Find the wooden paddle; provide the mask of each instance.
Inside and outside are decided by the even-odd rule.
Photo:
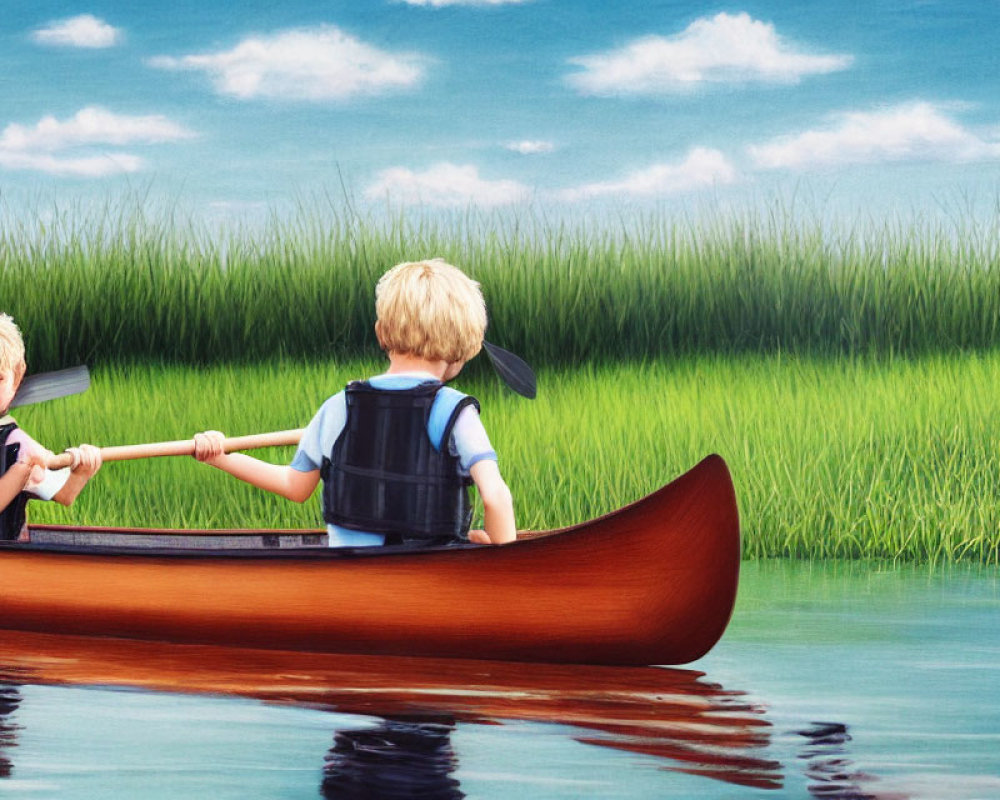
[[[194,443],[192,438],[183,440],[105,447],[101,448],[102,461],[117,461],[166,456],[190,456],[194,454]],[[267,447],[293,445],[299,443],[303,429],[297,429],[226,438],[223,443],[224,451],[229,452]],[[72,453],[65,452],[49,458],[47,465],[49,469],[58,469],[72,465]]]
[[[86,391],[90,385],[89,370],[82,365],[56,371],[36,374],[25,377],[10,404],[11,408],[58,398]]]
[[[536,379],[531,367],[522,359],[509,351],[484,341],[484,348],[494,368],[503,381],[515,392],[529,398],[536,397]],[[193,438],[185,440],[105,447],[101,448],[102,462],[166,456],[194,455]],[[40,391],[29,399],[23,399],[23,389],[18,392],[12,406],[86,390],[89,385],[89,377],[84,366],[69,370],[35,376],[40,388],[48,392],[44,397]],[[303,434],[301,429],[226,438],[223,444],[224,452],[297,444]],[[66,452],[49,458],[48,466],[51,470],[72,466],[73,455]]]
[[[537,392],[536,378],[530,366],[518,356],[498,346],[483,340],[483,347],[494,369],[505,384],[515,392],[530,399],[534,399]]]

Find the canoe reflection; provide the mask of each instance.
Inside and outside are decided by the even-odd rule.
[[[118,685],[166,691],[229,694],[380,718],[382,737],[403,736],[408,748],[404,759],[440,762],[447,776],[455,758],[447,737],[455,722],[494,724],[512,720],[573,726],[578,742],[656,758],[663,768],[756,788],[777,788],[783,785],[779,762],[761,757],[771,740],[770,726],[761,708],[734,691],[705,680],[703,673],[684,669],[605,667],[281,652],[68,636],[8,631],[0,642],[0,682],[15,683]],[[378,734],[364,735],[339,734],[328,760],[323,786],[355,780],[368,772],[366,762],[403,749],[377,751]],[[414,732],[412,724],[431,724]],[[427,796],[461,797],[460,793]]]

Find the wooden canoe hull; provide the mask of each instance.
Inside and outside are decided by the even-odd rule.
[[[6,545],[0,552],[0,598],[3,626],[11,629],[307,651],[620,665],[682,664],[703,656],[721,636],[732,612],[738,581],[740,543],[737,507],[728,468],[719,456],[709,456],[692,470],[642,500],[597,520],[503,547],[458,547],[413,552],[390,549],[346,551],[303,548],[243,552],[31,545]]]

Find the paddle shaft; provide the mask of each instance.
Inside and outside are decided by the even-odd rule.
[[[102,462],[168,456],[194,455],[194,443],[192,438],[184,440],[105,447],[101,448]],[[298,443],[303,433],[302,429],[297,429],[226,438],[222,444],[226,453],[230,452],[267,447],[293,445]],[[54,456],[48,460],[48,468],[55,469],[71,466],[72,460],[70,453],[61,453]]]

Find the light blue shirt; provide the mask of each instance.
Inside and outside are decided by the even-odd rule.
[[[341,391],[328,399],[320,408],[305,429],[291,464],[292,468],[304,472],[319,470],[324,458],[328,458],[346,423],[346,395]],[[475,406],[466,406],[459,415],[447,445],[450,453],[458,458],[461,471],[466,475],[475,463],[482,460],[498,460]],[[356,547],[383,545],[385,538],[383,534],[352,530],[328,523],[329,546],[333,547],[344,546]],[[424,381],[436,379],[431,374],[419,372],[375,376],[369,381],[373,387],[385,390],[403,390],[412,388]],[[434,412],[441,404],[436,403],[431,415],[428,434],[434,442],[441,438],[448,415]]]

